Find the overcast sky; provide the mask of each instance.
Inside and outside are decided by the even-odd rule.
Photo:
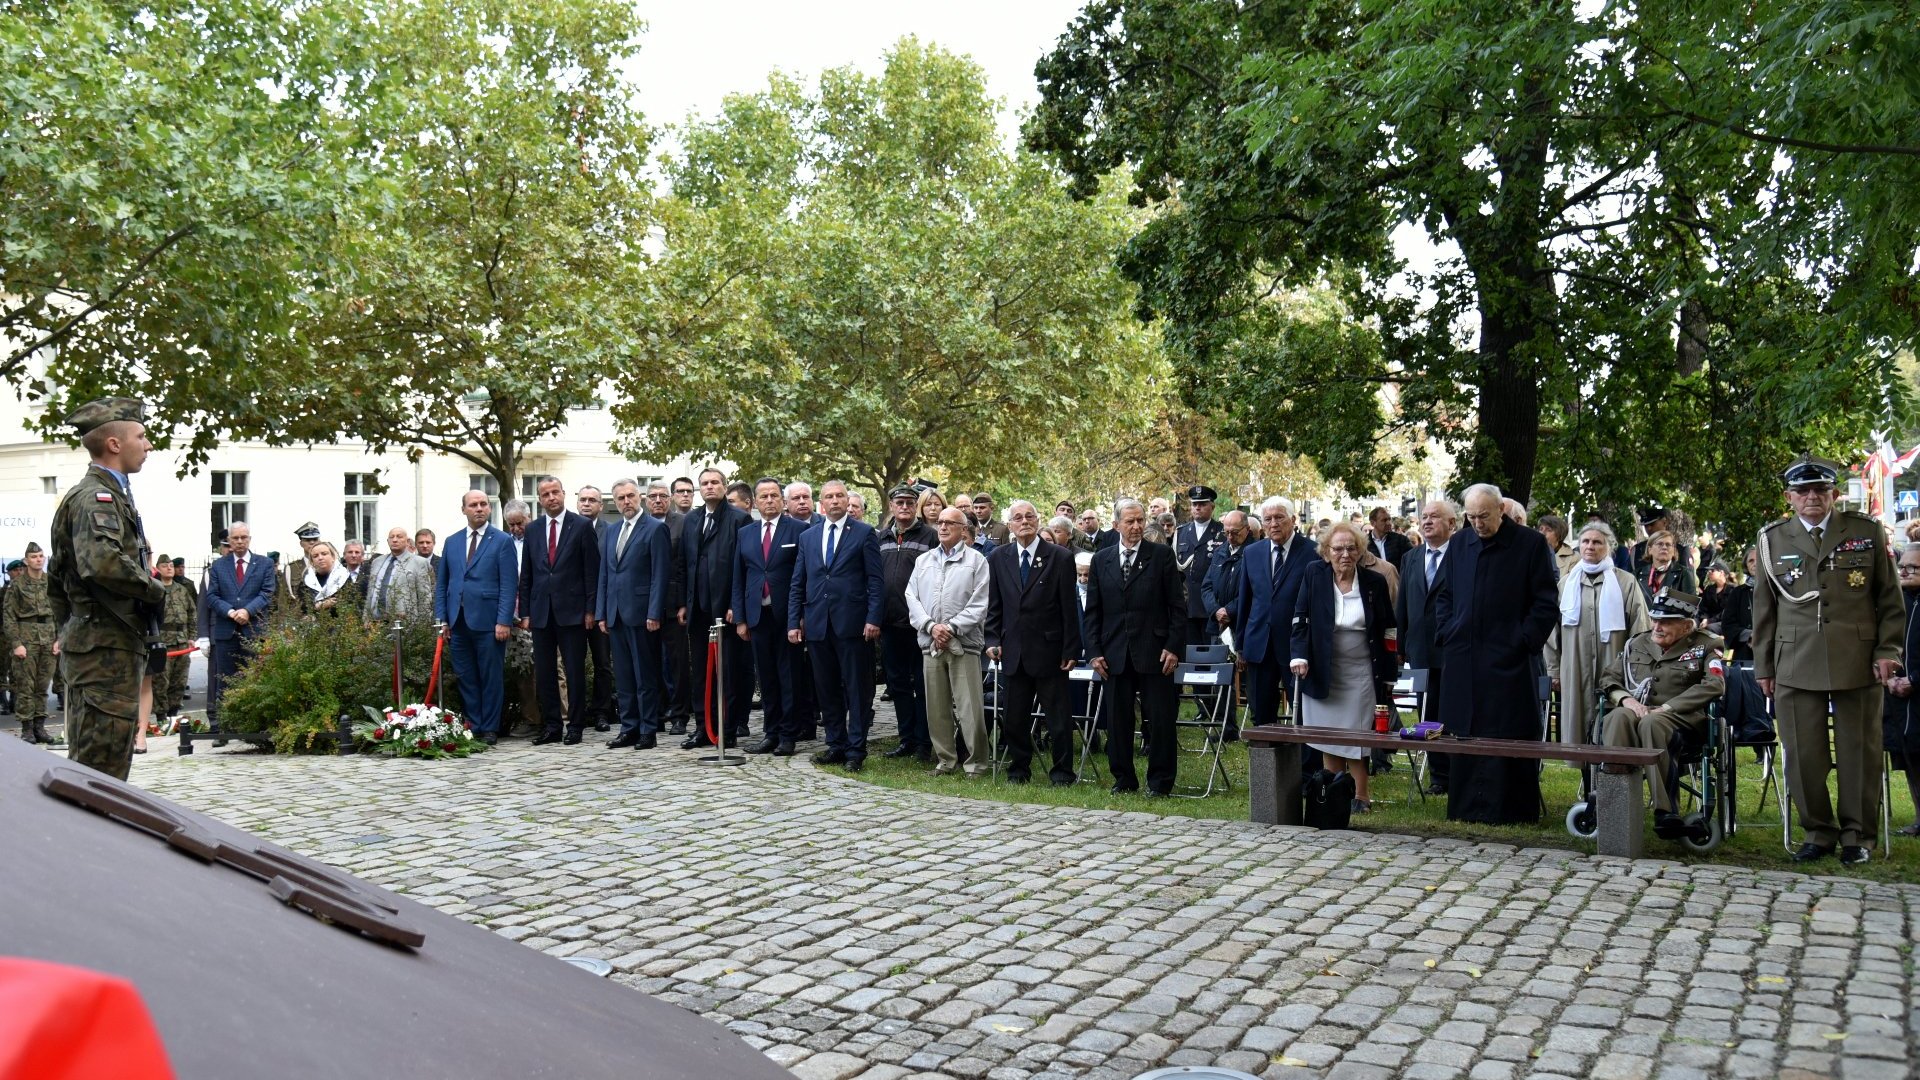
[[[990,91],[1012,110],[1029,107],[1038,99],[1032,69],[1082,7],[1081,0],[735,0],[717,4],[637,0],[637,10],[649,25],[631,75],[644,113],[655,126],[681,122],[690,110],[711,116],[727,93],[759,90],[775,68],[809,78],[828,68],[850,64],[878,73],[883,51],[908,34],[970,56],[985,69]],[[1002,122],[1011,131],[1011,112]]]

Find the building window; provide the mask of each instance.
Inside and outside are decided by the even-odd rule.
[[[538,486],[548,478],[545,474],[533,474],[520,476],[520,497],[531,506],[537,505],[538,491]]]
[[[248,473],[244,472],[226,472],[216,471],[211,473],[211,524],[210,547],[217,549],[222,536],[233,523],[245,521],[247,516]]]
[[[375,475],[368,473],[346,473],[344,479],[344,530],[341,537],[343,543],[356,540],[371,545],[377,534],[377,492]]]
[[[41,480],[43,488],[43,494],[52,495],[60,494],[57,484],[57,478],[53,476],[43,476]]]

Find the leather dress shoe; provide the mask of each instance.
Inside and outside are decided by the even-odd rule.
[[[1662,839],[1673,840],[1679,839],[1686,831],[1685,821],[1676,814],[1670,811],[1656,811],[1654,815],[1654,833]]]
[[[1137,786],[1124,786],[1116,784],[1110,787],[1110,793],[1115,795],[1136,793],[1139,790]]]
[[[497,745],[497,735],[494,733],[485,733],[480,736],[482,740],[486,745],[491,746]]]
[[[779,757],[790,757],[795,755],[796,749],[792,742],[782,741],[771,751],[771,755]]]
[[[655,735],[651,734],[640,736],[631,744],[635,750],[644,750],[655,749],[657,746],[657,739]]]
[[[1833,847],[1807,842],[1801,845],[1792,855],[1792,861],[1799,863],[1811,862],[1825,857],[1833,853]]]
[[[1029,783],[1031,778],[1030,773],[1026,772],[1010,772],[1007,775],[1007,780],[1012,783],[1021,784]]]
[[[844,767],[847,772],[858,772],[863,770],[865,757],[848,757],[844,763]]]
[[[1053,776],[1049,778],[1051,785],[1055,787],[1071,787],[1077,782],[1075,777]]]
[[[1864,846],[1852,845],[1845,845],[1840,848],[1840,861],[1842,865],[1852,866],[1866,864],[1870,859],[1870,849]]]
[[[767,754],[776,749],[780,744],[778,740],[770,736],[746,748],[745,752],[751,755]]]
[[[639,734],[623,732],[607,743],[607,747],[611,749],[620,749],[636,745],[640,738]]]
[[[610,730],[610,723],[604,719],[600,719],[595,722],[594,727],[596,732],[604,733]]]
[[[931,764],[934,760],[934,755],[931,746],[921,746],[916,752],[914,756],[920,763],[927,764]]]
[[[702,734],[696,734],[688,737],[680,743],[680,749],[689,750],[713,746],[713,743]]]
[[[810,758],[814,764],[824,765],[844,764],[848,759],[843,752],[829,750],[816,753]]]
[[[687,734],[687,721],[683,719],[671,721],[669,724],[668,734],[672,735],[683,736]]]
[[[562,740],[563,745],[575,745],[581,743],[583,739],[583,730],[578,729],[574,729],[566,732]]]
[[[881,756],[891,759],[905,758],[912,755],[917,751],[909,744],[903,743],[885,752]]]
[[[544,745],[561,741],[561,735],[558,731],[550,732],[544,730],[533,737],[531,741],[532,745]]]

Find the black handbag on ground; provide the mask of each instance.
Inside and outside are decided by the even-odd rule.
[[[1353,800],[1357,792],[1352,775],[1344,770],[1336,773],[1321,769],[1314,772],[1303,784],[1304,808],[1303,823],[1314,828],[1344,830],[1350,827]]]

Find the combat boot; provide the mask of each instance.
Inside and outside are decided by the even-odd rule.
[[[34,743],[38,742],[32,722],[27,720],[21,720],[19,730],[19,737],[23,740],[29,743]]]
[[[53,744],[53,739],[46,727],[46,721],[43,719],[32,722],[37,743],[49,745]]]

